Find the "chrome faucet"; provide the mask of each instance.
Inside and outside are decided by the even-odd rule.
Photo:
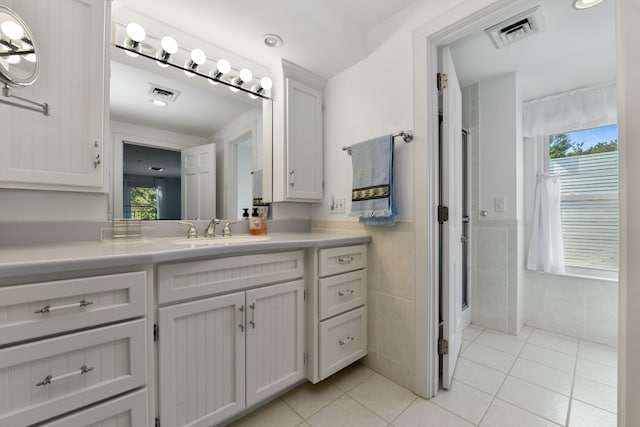
[[[187,222],[179,221],[178,223],[183,225],[187,225],[188,227],[187,234],[187,238],[197,238],[197,229],[193,223],[189,222]]]
[[[210,222],[205,230],[204,235],[205,239],[207,237],[211,237],[211,238],[215,237],[215,230],[217,225],[220,224],[220,220],[216,218],[215,218],[210,221]]]
[[[236,224],[236,221],[229,221],[231,222],[226,222],[223,229],[223,237],[231,237],[232,233],[231,226],[232,224]]]

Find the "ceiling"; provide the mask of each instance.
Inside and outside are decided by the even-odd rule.
[[[367,34],[392,15],[411,4],[412,0],[272,0],[268,1],[242,0],[113,0],[113,20],[132,11],[165,23],[174,37],[180,40],[181,33],[206,41],[271,70],[284,58],[326,78],[331,78],[367,56]],[[615,79],[615,60],[614,1],[609,0],[591,9],[580,11],[571,8],[571,0],[523,0],[515,7],[499,16],[478,24],[476,31],[450,45],[462,87],[508,72],[518,72],[525,99]],[[133,61],[116,48],[112,48],[112,68],[111,91],[111,113],[113,119],[143,124],[147,126],[208,138],[223,125],[253,105],[246,95],[231,94],[227,89],[216,93],[205,79],[188,79],[179,70],[158,68],[154,62],[137,58]],[[483,30],[509,16],[539,4],[547,27],[539,33],[498,50]],[[149,105],[148,86],[150,82],[181,91],[177,101],[162,109]],[[261,37],[267,33],[277,33],[285,40],[281,48],[266,48]]]

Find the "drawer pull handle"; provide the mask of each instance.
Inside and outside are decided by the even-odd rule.
[[[352,256],[342,256],[338,258],[339,265],[340,264],[346,264],[350,263],[354,261],[354,257]]]
[[[244,316],[242,316],[241,323],[238,325],[241,330],[241,332],[244,332],[245,330],[244,320]],[[239,311],[244,314],[245,307],[243,306],[245,305],[241,305],[239,308]]]
[[[350,290],[339,291],[338,294],[340,296],[344,296],[353,294],[356,292],[352,289],[348,289]]]
[[[355,340],[355,338],[350,336],[344,339],[339,340],[339,344],[342,345],[344,345],[351,342]]]
[[[91,301],[82,300],[76,303],[62,305],[54,306],[47,305],[39,309],[34,311],[34,313],[39,314],[48,313],[61,310],[65,310],[73,308],[83,308],[90,305],[94,303]]]
[[[60,380],[69,378],[78,375],[82,375],[94,370],[94,368],[83,365],[80,369],[58,376],[54,377],[50,375],[48,375],[41,381],[36,384],[36,386],[43,386]]]
[[[255,320],[255,303],[251,303],[249,307],[251,308],[252,312],[252,320],[248,323],[250,323],[253,329],[255,329],[256,325]]]

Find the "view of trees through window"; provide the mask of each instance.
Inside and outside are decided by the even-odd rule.
[[[549,136],[549,173],[561,175],[561,209],[563,244],[566,265],[576,267],[616,270],[618,263],[618,174],[617,127],[613,125],[600,128],[590,129],[553,135]]]
[[[132,187],[130,190],[130,218],[134,219],[149,220],[153,220],[157,219],[157,189],[150,187]]]

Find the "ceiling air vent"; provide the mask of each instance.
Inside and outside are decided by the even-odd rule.
[[[530,36],[544,29],[545,25],[541,10],[539,5],[501,22],[485,30],[491,38],[495,45],[498,49],[522,39]]]
[[[169,102],[173,102],[177,99],[181,92],[176,90],[161,86],[153,83],[149,83],[149,95],[156,99],[160,99]]]

